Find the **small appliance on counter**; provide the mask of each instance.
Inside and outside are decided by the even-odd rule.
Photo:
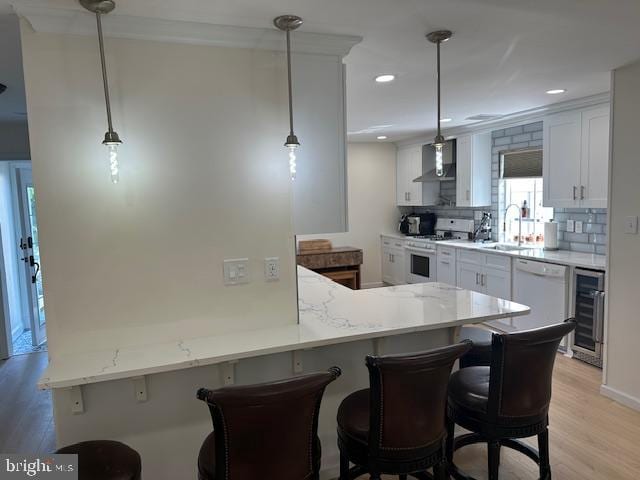
[[[432,213],[427,213],[419,214],[413,213],[411,214],[402,216],[399,225],[398,229],[400,233],[410,236],[427,236],[434,235],[437,218],[436,214]]]

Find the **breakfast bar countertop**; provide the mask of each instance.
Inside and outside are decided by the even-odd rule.
[[[439,283],[413,284],[354,291],[298,265],[299,324],[290,325],[196,338],[186,338],[165,343],[55,356],[37,384],[41,389],[62,388],[134,377],[232,361],[258,356],[423,331],[454,328],[463,325],[528,314],[530,308],[513,302]]]

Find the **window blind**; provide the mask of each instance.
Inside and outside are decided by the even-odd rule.
[[[533,150],[522,150],[510,152],[506,152],[502,154],[501,169],[501,178],[521,178],[542,177],[543,152],[540,148]]]

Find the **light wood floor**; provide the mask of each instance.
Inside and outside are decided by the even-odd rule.
[[[620,405],[600,395],[601,371],[579,361],[558,355],[554,372],[553,396],[550,414],[550,447],[553,480],[640,480],[640,413]],[[500,471],[501,480],[537,480],[537,466],[525,457],[503,448]],[[457,451],[454,458],[457,465],[479,480],[486,480],[486,447],[477,444]]]
[[[558,356],[554,376],[554,388],[550,419],[552,472],[554,480],[640,480],[640,414],[599,395],[601,371],[578,361]],[[46,352],[13,357],[0,363],[0,453],[45,453],[55,450],[51,400],[50,393],[37,390],[34,384],[46,365]],[[511,480],[529,480],[537,478],[535,465],[523,457],[505,448],[501,465],[501,478]],[[486,479],[486,449],[481,446],[471,446],[457,452],[455,458],[457,464],[480,480]]]
[[[36,382],[47,365],[47,352],[39,352],[30,354],[14,356],[5,361],[0,361],[0,452],[7,453],[49,453],[55,450],[55,444],[51,395],[50,391],[41,391],[36,388]]]

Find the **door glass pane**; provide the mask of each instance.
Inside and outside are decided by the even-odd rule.
[[[35,262],[40,265],[39,239],[38,234],[34,189],[32,185],[26,186],[27,194],[30,235],[33,240],[33,254]],[[45,325],[44,297],[41,272],[37,272],[36,281],[35,285],[37,296],[39,321],[40,325]]]

